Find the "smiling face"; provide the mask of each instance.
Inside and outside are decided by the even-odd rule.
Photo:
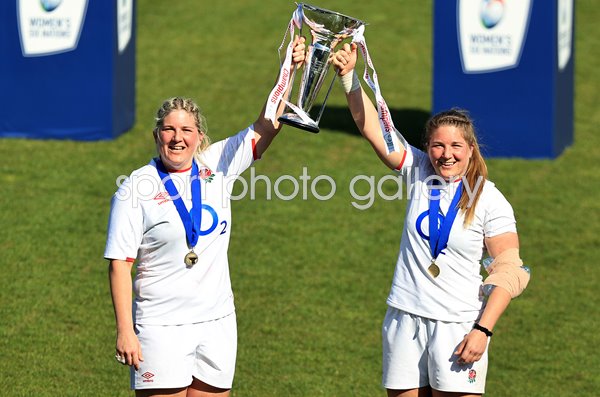
[[[194,116],[185,110],[181,109],[175,109],[168,114],[163,120],[162,124],[155,135],[155,139],[159,155],[166,168],[171,171],[182,170],[191,167],[194,155],[197,151],[204,133],[198,130]]]
[[[473,145],[468,144],[461,129],[452,125],[441,125],[433,130],[427,143],[427,150],[431,163],[437,174],[447,180],[453,179],[465,175],[473,152]]]

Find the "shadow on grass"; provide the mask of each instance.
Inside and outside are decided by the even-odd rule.
[[[394,124],[407,140],[412,145],[419,148],[421,147],[421,136],[426,122],[430,116],[430,113],[419,109],[390,109]],[[361,135],[353,120],[350,112],[347,107],[333,106],[326,106],[319,124],[321,128],[353,135]],[[315,105],[316,108],[321,105]]]

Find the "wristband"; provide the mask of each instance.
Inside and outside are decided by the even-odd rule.
[[[493,336],[493,332],[477,323],[474,323],[473,328],[482,332],[488,337],[492,337]]]
[[[344,89],[345,93],[347,94],[360,88],[360,82],[354,70],[354,69],[342,76],[340,76],[340,80]]]

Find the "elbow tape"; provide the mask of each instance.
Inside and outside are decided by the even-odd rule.
[[[504,251],[493,260],[488,269],[489,276],[484,281],[483,285],[494,285],[502,288],[508,291],[512,298],[519,296],[527,286],[531,275],[522,267],[523,263],[519,256],[519,251],[516,247]]]

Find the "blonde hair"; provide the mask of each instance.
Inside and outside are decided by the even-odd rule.
[[[206,120],[195,101],[189,98],[179,97],[173,97],[165,100],[157,111],[155,121],[155,126],[153,130],[154,139],[158,141],[159,133],[164,125],[164,119],[172,112],[176,110],[183,110],[190,114],[194,117],[195,123],[199,134],[203,134],[203,136],[196,154],[199,154],[210,145],[210,138],[208,137]]]
[[[424,146],[427,150],[433,132],[442,126],[453,126],[461,130],[464,139],[473,149],[471,157],[465,174],[463,177],[463,183],[467,183],[470,188],[474,189],[479,181],[483,179],[472,200],[468,195],[463,194],[458,204],[459,207],[464,214],[464,226],[466,227],[471,224],[474,218],[475,209],[483,189],[483,185],[488,175],[487,166],[481,153],[480,148],[476,134],[474,124],[467,111],[456,108],[441,112],[431,117],[426,124],[424,138]],[[463,187],[463,193],[465,188]]]

